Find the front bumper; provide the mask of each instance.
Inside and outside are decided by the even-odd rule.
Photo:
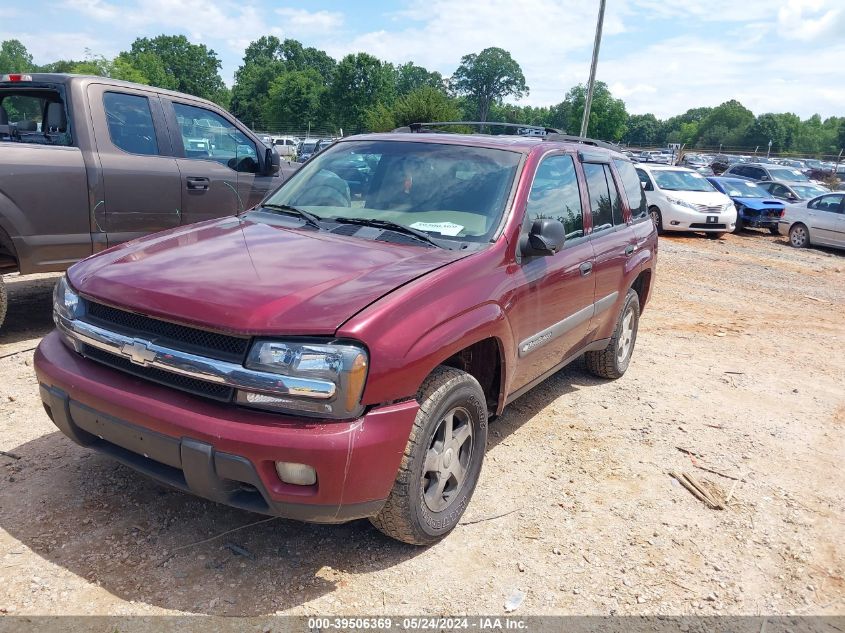
[[[735,231],[737,214],[735,208],[715,214],[703,213],[678,205],[670,203],[666,212],[662,212],[663,218],[663,229],[673,231],[719,232],[719,233]],[[716,222],[708,222],[708,217],[716,217]]]
[[[76,443],[100,451],[165,484],[222,503],[251,511],[311,522],[334,523],[375,515],[383,505],[393,484],[419,406],[414,400],[375,408],[360,418],[344,421],[325,421],[254,411],[185,394],[111,369],[69,351],[55,331],[43,339],[35,354],[35,367],[45,408],[58,428]],[[317,471],[317,483],[310,487],[282,483],[275,471],[276,460],[307,464]]]

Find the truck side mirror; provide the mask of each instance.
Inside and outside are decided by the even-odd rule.
[[[280,168],[280,157],[274,148],[269,147],[265,149],[264,169],[262,175],[271,176],[279,172]]]
[[[541,218],[534,221],[529,232],[521,236],[520,243],[520,251],[523,256],[548,256],[556,254],[563,248],[565,241],[565,228],[559,220],[546,218]]]

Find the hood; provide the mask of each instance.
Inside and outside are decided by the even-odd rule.
[[[721,206],[732,201],[728,196],[718,191],[704,192],[687,191],[681,190],[677,191],[662,189],[660,190],[665,196],[678,199],[695,204],[710,206]]]
[[[783,208],[785,205],[784,201],[775,199],[759,198],[734,197],[733,200],[750,209]]]
[[[405,283],[466,256],[470,253],[374,241],[306,229],[292,229],[250,220],[245,217],[231,217],[164,232],[121,245],[76,264],[67,272],[72,286],[83,295],[121,308],[172,321],[188,323],[217,330],[251,334],[331,335],[344,322],[371,303]]]

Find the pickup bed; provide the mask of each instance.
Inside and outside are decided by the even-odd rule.
[[[233,215],[255,205],[299,166],[281,161],[275,150],[266,147],[248,128],[216,104],[185,94],[99,77],[33,73],[0,76],[0,296],[0,327],[5,317],[6,296],[1,274],[18,271],[22,274],[63,271],[74,262],[122,242],[150,233],[220,216]]]

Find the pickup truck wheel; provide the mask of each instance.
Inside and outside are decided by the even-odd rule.
[[[640,312],[640,305],[637,293],[633,289],[629,289],[613,335],[608,344],[604,349],[597,351],[590,351],[585,354],[586,365],[589,372],[602,378],[615,379],[621,377],[628,368],[635,344],[637,335]]]
[[[0,275],[0,327],[2,327],[6,316],[7,310],[8,300],[6,287],[2,275]]]
[[[394,486],[383,509],[370,520],[375,527],[392,538],[414,545],[426,545],[434,543],[446,536],[458,523],[474,491],[479,475],[486,447],[487,433],[487,415],[486,398],[477,380],[469,374],[458,369],[442,366],[435,369],[422,385],[417,397],[420,407],[406,447]]]
[[[804,248],[808,247],[810,243],[808,230],[804,224],[796,223],[789,229],[789,241],[792,246],[798,248]]]

